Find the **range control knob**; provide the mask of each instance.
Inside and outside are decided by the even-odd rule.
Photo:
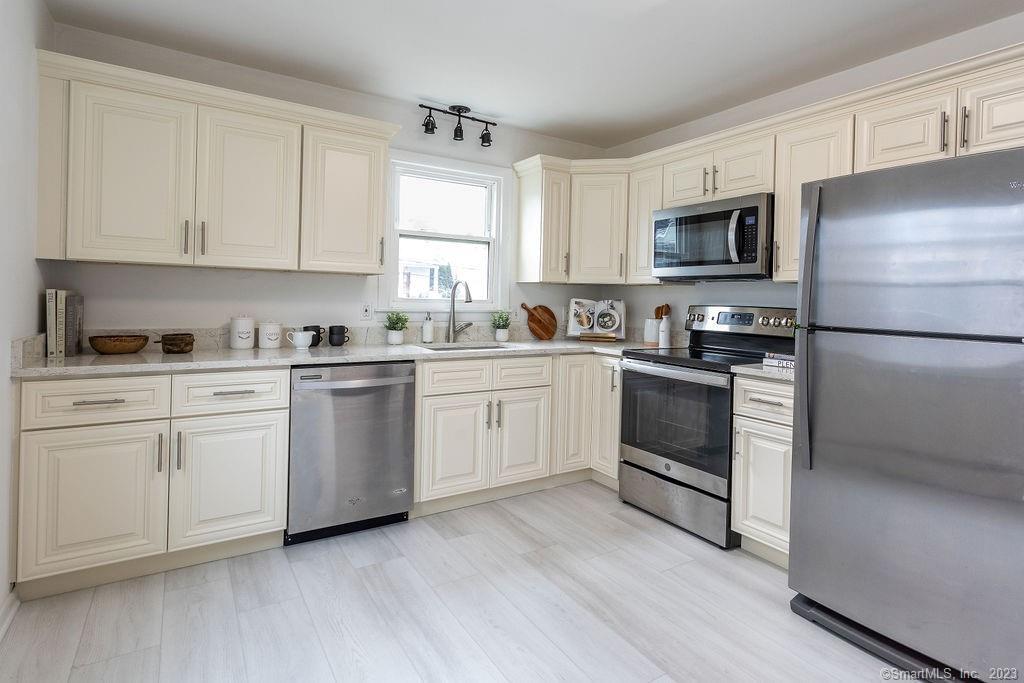
[[[697,314],[696,318],[697,322],[703,322],[705,319],[705,315],[703,314]]]
[[[767,316],[761,316],[759,319],[759,323],[763,326],[768,326],[770,323],[770,318]]]
[[[773,327],[779,327],[781,324],[781,319],[778,317],[774,317],[771,319],[771,323]]]
[[[784,317],[781,322],[782,326],[788,328],[793,326],[793,322],[791,318],[787,317]]]
[[[691,313],[687,315],[687,320],[692,322],[692,321],[696,320],[696,315],[692,313]]]

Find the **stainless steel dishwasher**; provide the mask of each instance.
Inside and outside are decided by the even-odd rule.
[[[291,371],[291,411],[288,521],[284,541],[287,545],[408,519],[413,500],[413,480],[415,371],[413,362],[398,362],[297,368]]]

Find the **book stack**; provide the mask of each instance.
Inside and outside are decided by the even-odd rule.
[[[764,357],[762,363],[762,367],[766,368],[786,370],[795,370],[795,356],[788,354],[769,352]]]
[[[48,359],[59,359],[80,354],[82,350],[84,322],[84,298],[75,292],[61,289],[46,289],[46,342]]]

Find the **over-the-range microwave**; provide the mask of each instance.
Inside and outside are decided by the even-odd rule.
[[[770,277],[772,272],[772,234],[773,196],[770,192],[662,210],[653,212],[653,276],[664,280],[761,279]]]

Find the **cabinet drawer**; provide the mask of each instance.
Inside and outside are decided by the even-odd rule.
[[[746,378],[737,378],[735,382],[734,399],[734,414],[757,418],[791,426],[793,419],[794,387],[789,383],[765,381]]]
[[[527,358],[502,358],[493,360],[493,390],[546,386],[551,384],[552,361],[550,357],[529,357]]]
[[[171,376],[158,376],[115,378],[61,380],[26,382],[22,386],[22,429],[26,430],[165,418],[170,414]]]
[[[464,360],[442,361],[424,363],[422,380],[423,384],[423,395],[427,395],[489,391],[492,387],[491,381],[492,361],[488,359],[480,360]]]
[[[218,413],[238,412],[289,407],[289,370],[268,371],[227,372],[221,373],[174,375],[173,379],[171,412],[174,417]]]

